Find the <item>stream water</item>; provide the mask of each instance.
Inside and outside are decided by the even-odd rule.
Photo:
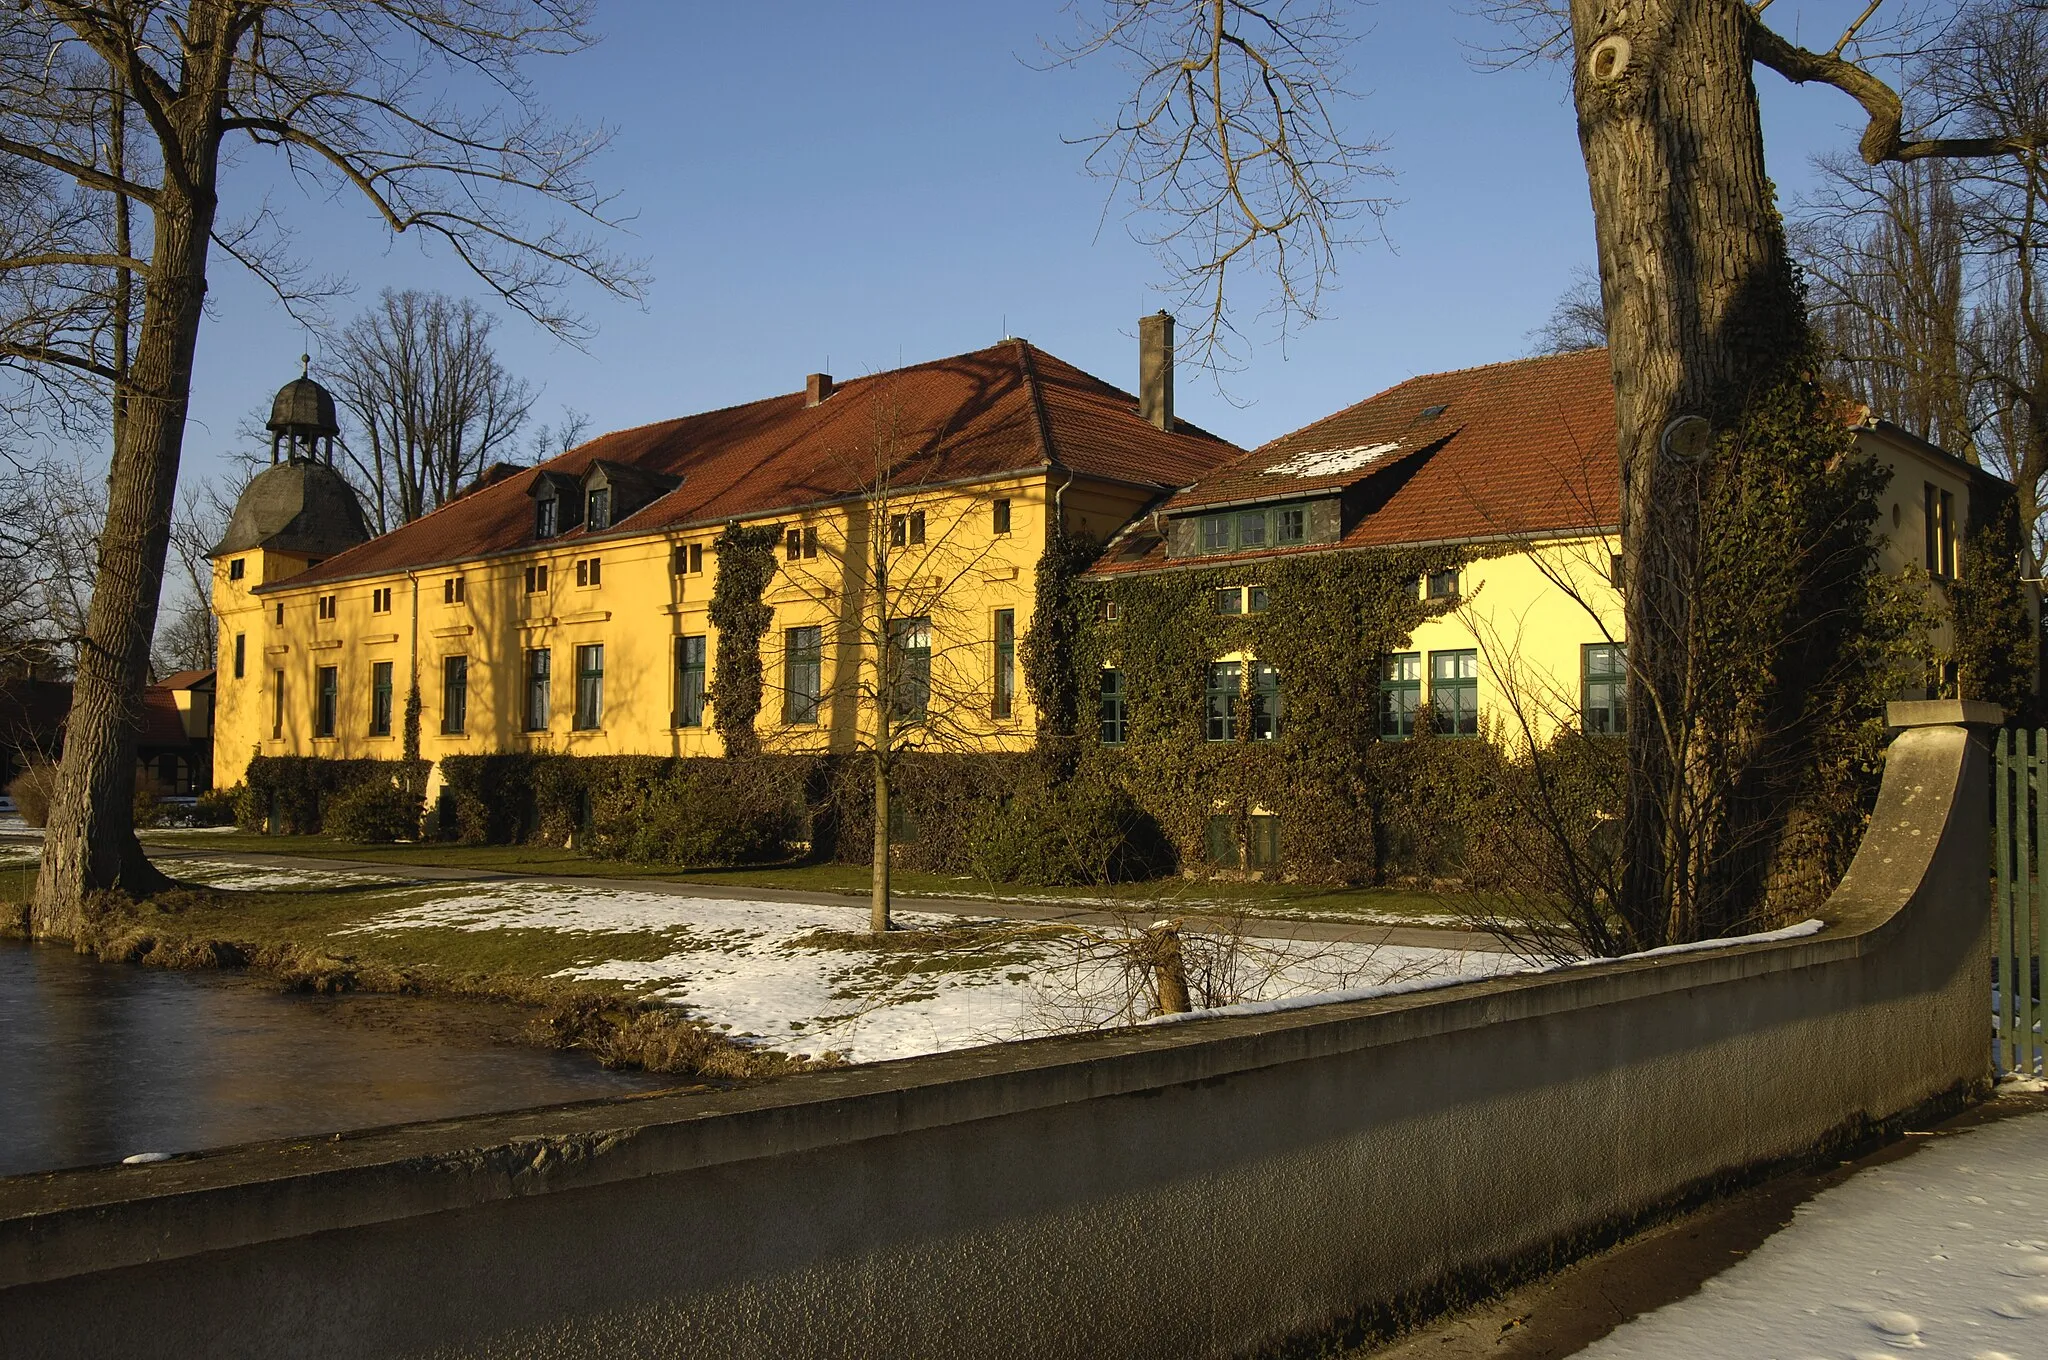
[[[670,1083],[647,1074],[604,1071],[586,1056],[513,1046],[502,1041],[519,1019],[496,1007],[394,996],[283,996],[253,977],[105,965],[64,948],[0,942],[0,1176],[111,1162],[139,1153],[177,1153],[264,1139],[318,1134],[475,1113],[524,1108],[660,1088]]]

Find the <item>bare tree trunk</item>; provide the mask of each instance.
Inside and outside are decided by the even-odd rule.
[[[1160,1014],[1183,1014],[1192,1010],[1178,920],[1158,922],[1147,932],[1151,939],[1153,972],[1158,996]]]
[[[871,882],[871,933],[884,934],[891,928],[891,889],[890,778],[889,763],[885,750],[878,750],[874,756],[873,860]]]
[[[1576,107],[1593,202],[1615,390],[1622,479],[1622,531],[1630,557],[1625,592],[1630,671],[1629,770],[1622,911],[1642,946],[1697,932],[1708,870],[1730,849],[1729,794],[1691,722],[1691,688],[1704,674],[1695,649],[1693,579],[1700,546],[1700,459],[1711,456],[1712,438],[1734,427],[1749,396],[1784,373],[1785,359],[1803,331],[1803,314],[1766,172],[1743,5],[1653,0],[1624,7],[1597,0],[1572,0]]]
[[[137,738],[168,543],[192,364],[205,290],[206,253],[213,214],[211,159],[190,173],[202,196],[183,198],[167,183],[156,211],[153,268],[144,291],[143,319],[121,407],[125,409],[107,483],[108,501],[93,595],[80,648],[57,797],[50,814],[30,924],[36,934],[74,936],[83,924],[83,900],[92,891],[119,887],[133,893],[153,892],[170,882],[150,865],[131,826]],[[218,139],[201,136],[195,144],[213,146]]]

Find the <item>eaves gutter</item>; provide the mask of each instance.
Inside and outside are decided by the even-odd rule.
[[[1364,544],[1335,543],[1274,550],[1256,554],[1215,554],[1155,565],[1093,566],[1083,574],[1083,579],[1107,580],[1125,576],[1153,575],[1237,565],[1249,565],[1306,555],[1385,550],[1506,544],[1527,544],[1531,546],[1563,540],[1620,534],[1619,523],[1548,529],[1537,533],[1480,535]]]

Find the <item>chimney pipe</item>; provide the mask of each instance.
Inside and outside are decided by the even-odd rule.
[[[1174,375],[1174,318],[1164,310],[1140,319],[1140,364],[1139,409],[1141,416],[1162,431],[1172,432],[1175,428],[1173,383]]]
[[[834,390],[834,380],[830,374],[820,373],[807,374],[806,387],[806,407],[816,407],[830,397]]]

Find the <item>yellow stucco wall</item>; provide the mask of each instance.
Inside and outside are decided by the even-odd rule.
[[[395,758],[401,755],[406,688],[417,665],[423,758],[517,750],[601,754],[720,755],[723,746],[709,724],[677,726],[677,638],[705,637],[707,682],[716,671],[717,636],[706,615],[717,570],[710,529],[558,543],[452,567],[292,588],[305,559],[263,550],[243,554],[244,577],[231,580],[231,558],[215,563],[222,650],[216,704],[215,783],[237,784],[256,753]],[[756,521],[798,531],[799,557],[777,550],[778,572],[765,597],[775,614],[762,646],[764,697],[756,728],[769,751],[853,750],[873,730],[879,652],[891,618],[930,618],[933,697],[927,749],[1028,749],[1036,719],[1023,685],[1021,652],[1052,507],[1057,502],[1069,531],[1104,538],[1148,504],[1147,488],[1037,474],[993,482],[892,496],[883,515],[924,517],[924,541],[890,548],[886,609],[876,605],[868,503],[827,506]],[[1541,742],[1580,719],[1584,648],[1624,638],[1621,599],[1611,580],[1614,537],[1561,539],[1475,561],[1461,573],[1457,607],[1419,627],[1406,650],[1418,654],[1427,704],[1434,655],[1471,649],[1478,654],[1478,707],[1489,732],[1512,743]],[[1898,573],[1923,562],[1925,483],[1951,493],[1959,526],[1968,522],[1968,477],[1907,441],[1865,431],[1863,445],[1895,474],[1879,506],[1883,569]],[[821,629],[821,703],[816,723],[787,722],[790,630]],[[577,648],[603,647],[603,715],[592,730],[574,728]],[[544,730],[525,730],[526,652],[551,651],[550,713]],[[994,715],[997,610],[1012,612],[1011,709],[1006,719]],[[444,659],[468,658],[467,715],[461,732],[444,732]],[[394,667],[391,732],[370,735],[371,679],[377,661]],[[337,710],[333,737],[315,735],[319,671],[336,668]],[[601,561],[601,583],[577,585],[577,562]],[[701,548],[701,571],[675,571],[678,551]],[[993,533],[993,503],[1010,501],[1009,533]],[[528,568],[547,566],[546,589],[526,590]],[[449,580],[460,577],[462,600],[449,602]],[[381,590],[391,592],[388,611],[372,607]],[[242,675],[235,675],[236,638],[242,638]]]
[[[715,671],[717,638],[706,617],[716,572],[713,529],[589,540],[574,539],[451,567],[292,587],[305,559],[259,550],[215,563],[215,605],[222,625],[215,779],[224,786],[241,782],[255,754],[398,758],[402,753],[405,694],[416,664],[422,705],[421,757],[541,750],[573,754],[720,755],[708,707],[701,726],[676,726],[676,638],[705,636],[707,672]],[[777,551],[778,571],[764,598],[776,612],[762,649],[765,694],[756,729],[770,751],[850,749],[871,725],[874,641],[887,633],[882,615],[931,619],[934,746],[964,742],[1003,749],[1027,749],[1035,722],[1022,682],[1021,654],[1055,485],[1035,476],[892,496],[883,514],[923,517],[924,541],[890,548],[886,611],[877,610],[870,567],[869,504],[833,505],[756,521],[799,531],[799,557]],[[822,628],[824,702],[817,725],[785,722],[788,630]],[[603,647],[603,712],[592,730],[574,728],[577,648]],[[1068,517],[1129,516],[1141,491],[1077,482],[1062,497]],[[550,718],[542,731],[525,729],[526,652],[544,648],[551,652]],[[1007,719],[993,715],[996,613],[1011,610],[1013,702]],[[444,661],[449,655],[468,658],[467,705],[461,732],[445,732]],[[371,735],[372,670],[380,660],[393,665],[393,714],[389,735]],[[334,736],[316,734],[319,672],[337,671]],[[702,548],[701,571],[676,573],[677,549]],[[577,585],[577,562],[599,560],[599,585]],[[993,533],[994,502],[1010,501],[1009,532]],[[528,567],[548,567],[547,589],[527,592]],[[815,531],[815,555],[803,556],[804,531]],[[237,636],[244,638],[242,675],[234,667]],[[377,592],[389,589],[390,610],[377,610]],[[462,599],[450,602],[448,582],[458,577]],[[244,562],[242,579],[229,579],[234,559]]]

